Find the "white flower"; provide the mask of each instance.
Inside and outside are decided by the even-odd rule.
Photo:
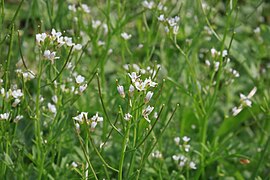
[[[23,117],[22,115],[17,115],[14,120],[14,123],[18,123]]]
[[[56,106],[50,103],[48,103],[48,108],[51,113],[56,114],[57,112]]]
[[[5,114],[0,114],[0,120],[8,120],[10,115],[10,113],[3,113]]]
[[[56,56],[56,52],[52,52],[49,50],[45,50],[43,56],[47,59],[51,61],[53,64],[55,59],[59,59],[59,57],[54,57]]]
[[[27,72],[22,73],[22,75],[25,81],[27,81],[35,78],[34,73],[31,71]]]
[[[99,40],[97,44],[99,45],[97,46],[104,46],[105,44],[105,42],[100,40]]]
[[[60,37],[57,39],[58,47],[64,46],[63,45],[67,42],[64,41],[64,37]]]
[[[131,98],[134,94],[134,91],[135,89],[133,85],[130,85],[129,90],[129,95]]]
[[[252,103],[251,99],[255,94],[257,90],[257,89],[255,86],[250,92],[248,95],[248,96],[243,95],[245,94],[240,94],[240,101],[241,103],[239,107],[235,107],[232,109],[233,115],[234,116],[235,116],[241,112],[245,106],[251,107]]]
[[[81,93],[85,91],[88,85],[86,84],[79,86],[79,92]]]
[[[149,86],[152,87],[156,87],[158,83],[157,83],[153,81],[149,78],[147,79],[145,79],[144,83]]]
[[[185,136],[182,138],[184,142],[189,142],[190,140],[190,138],[186,136]]]
[[[146,86],[145,82],[140,81],[136,81],[135,84],[134,84],[137,90],[142,91],[146,90]]]
[[[16,89],[18,90],[13,90],[11,94],[13,97],[13,98],[18,99],[23,96],[23,94],[21,90],[22,89]]]
[[[215,49],[213,48],[210,50],[211,52],[212,57],[216,57],[215,56],[219,55],[219,52]]]
[[[124,87],[120,85],[119,86],[118,84],[117,89],[119,93],[122,98],[126,98],[125,97]]]
[[[65,42],[68,47],[69,45],[69,47],[74,45],[73,41],[72,43],[72,38],[68,37],[64,36],[66,37],[63,37],[63,41]]]
[[[153,1],[147,2],[149,1],[144,0],[146,1],[143,1],[142,5],[146,8],[148,9],[152,9],[154,6],[155,5]]]
[[[75,127],[77,132],[80,132],[80,124],[79,123],[75,123]]]
[[[260,34],[261,30],[260,31],[260,27],[258,27],[254,29],[254,33],[256,34]]]
[[[80,75],[78,75],[78,77],[77,75],[75,79],[77,84],[80,84],[84,82],[85,79],[86,78]]]
[[[156,112],[154,112],[154,116],[153,114],[154,118],[158,119],[156,118],[158,118],[158,113]]]
[[[211,64],[209,60],[205,60],[205,64],[209,67],[211,66]]]
[[[77,116],[76,116],[72,118],[80,123],[84,122],[83,121],[83,120],[87,120],[88,118],[88,113],[86,112],[82,112]]]
[[[128,121],[132,118],[132,115],[128,113],[126,114],[125,114],[124,118],[127,122]]]
[[[90,125],[92,130],[93,129],[96,127],[97,123],[98,122],[94,121],[93,122],[92,121]]]
[[[5,89],[3,88],[2,87],[0,91],[2,96],[5,96]]]
[[[189,164],[189,167],[192,169],[197,169],[196,166],[196,165],[192,160]]]
[[[71,11],[76,12],[76,8],[75,4],[71,4],[73,5],[68,5],[68,9]]]
[[[52,38],[54,40],[60,38],[62,34],[61,32],[56,32],[55,28],[54,30],[53,28],[51,32]]]
[[[94,21],[96,20],[92,20],[92,26],[95,30],[96,29],[101,25],[101,21],[98,20]]]
[[[149,91],[149,93],[148,91],[144,100],[145,104],[149,102],[153,95],[153,92]]]
[[[95,116],[94,114],[94,116],[90,119],[93,121],[102,122],[103,121],[103,117],[98,116],[98,111]]]
[[[179,26],[177,26],[177,25],[173,27],[173,34],[176,35],[178,34]]]
[[[247,98],[249,98],[249,99],[253,97],[255,94],[257,90],[257,87],[254,87],[248,95]]]
[[[189,152],[190,148],[190,145],[186,144],[188,145],[184,145],[184,150],[187,152]]]
[[[84,12],[86,13],[90,13],[90,9],[86,4],[82,4],[81,6]]]
[[[132,83],[134,83],[139,79],[140,75],[137,75],[136,72],[132,72],[131,75],[129,72],[128,74],[132,81]]]
[[[21,102],[20,99],[14,99],[16,100],[12,103],[12,107],[15,107]]]
[[[214,66],[215,71],[218,71],[220,64],[220,62],[216,62],[215,61]]]
[[[175,136],[174,141],[178,146],[179,144],[181,139],[179,138],[181,137],[176,137]]]
[[[162,22],[166,20],[165,19],[164,14],[161,14],[158,18],[158,20]]]
[[[98,113],[95,114],[97,115],[94,115],[91,119],[86,122],[89,124],[90,124],[90,127],[93,131],[96,126],[98,122],[102,122],[103,121],[103,117],[98,116]]]
[[[174,161],[178,161],[180,158],[180,156],[178,155],[173,155],[172,157]]]
[[[179,164],[180,167],[186,166],[185,165],[186,162],[184,161],[180,161]]]
[[[227,50],[223,50],[222,53],[222,57],[226,57],[228,55],[228,51]]]
[[[56,105],[58,101],[58,98],[55,94],[52,98],[52,100]]]
[[[137,48],[140,49],[144,47],[144,45],[143,44],[139,44]]]
[[[122,34],[121,32],[121,36],[124,40],[128,40],[133,36],[130,34],[126,34],[128,33],[124,32]]]
[[[162,155],[160,151],[156,150],[156,151],[152,153],[152,157],[160,159],[161,157],[162,159]]]
[[[47,34],[46,33],[42,33],[40,34],[36,34],[36,41],[40,44],[42,42],[44,42],[47,36]]]
[[[74,44],[74,49],[77,50],[81,50],[82,49],[82,45],[80,44],[76,44],[75,46]]]
[[[78,164],[76,162],[72,162],[71,166],[74,168],[78,167]]]
[[[233,107],[232,112],[233,112],[233,116],[235,116],[241,112],[243,108],[241,107],[243,106],[238,106],[240,107]]]
[[[153,110],[155,108],[148,105],[147,108],[142,111],[142,114],[146,121],[148,121],[150,124],[150,121],[148,117],[151,113]]]
[[[240,98],[242,102],[242,103],[244,106],[248,106],[251,107],[252,103],[250,99],[246,96],[242,94],[240,94]]]

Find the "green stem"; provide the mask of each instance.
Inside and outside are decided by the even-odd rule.
[[[123,167],[125,155],[126,149],[129,139],[130,125],[130,121],[128,121],[127,126],[126,133],[125,131],[125,136],[123,140],[122,145],[121,157],[119,167],[118,180],[122,180],[123,172]]]
[[[35,117],[35,137],[37,145],[38,157],[38,163],[37,161],[38,167],[38,178],[39,180],[42,179],[43,169],[43,160],[44,160],[42,156],[43,156],[42,144],[41,139],[41,130],[40,123],[41,125],[40,107],[40,91],[41,81],[43,65],[42,66],[43,62],[42,59],[39,59],[39,69],[38,67],[39,73],[38,71],[37,86],[36,102],[35,106],[36,110]]]
[[[105,168],[107,167],[108,168],[116,172],[120,172],[118,170],[110,166],[103,158],[96,147],[91,136],[90,129],[89,127],[88,130],[89,135],[88,133],[90,141],[90,142],[94,149],[94,150],[97,154],[100,159],[106,167]]]

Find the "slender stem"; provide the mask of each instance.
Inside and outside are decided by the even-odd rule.
[[[129,140],[130,124],[132,122],[128,121],[127,126],[126,133],[125,131],[125,136],[123,140],[122,145],[121,157],[119,167],[118,180],[122,180],[123,172],[123,167],[125,155],[127,145]]]
[[[145,153],[143,156],[143,158],[141,160],[140,166],[138,170],[137,171],[137,175],[136,179],[141,179],[139,178],[140,176],[141,171],[143,167],[143,165],[146,163],[144,163],[155,147],[161,137],[167,128],[173,118],[175,114],[177,109],[178,109],[179,105],[178,103],[177,105],[173,111],[169,119],[162,130],[161,130],[159,135],[158,135],[156,140],[153,144],[151,148],[146,152]]]
[[[98,180],[97,176],[96,175],[95,171],[91,162],[87,154],[87,152],[85,148],[81,139],[81,136],[80,136],[78,131],[75,130],[79,141],[80,143],[80,145],[82,149],[87,162],[93,174],[95,179]],[[74,121],[74,125],[75,127],[75,123]]]
[[[91,136],[90,128],[88,128],[88,133],[91,145],[93,146],[95,152],[96,152],[98,156],[105,166],[112,170],[116,172],[120,172],[118,170],[110,166],[103,158],[96,147]]]
[[[136,149],[140,147],[147,139],[153,130],[156,124],[157,124],[157,120],[158,121],[163,110],[165,105],[163,103],[162,107],[159,112],[158,116],[153,124],[153,125],[146,136],[144,138],[136,147]]]
[[[40,87],[41,83],[42,71],[43,65],[42,67],[43,62],[42,59],[39,59],[39,65],[38,70],[39,70],[38,74],[37,83],[38,88],[37,86],[36,102],[35,107],[36,105],[35,114],[35,136],[37,145],[38,153],[38,174],[39,172],[38,178],[39,180],[42,179],[43,169],[42,157],[41,157],[43,153],[42,147],[41,136],[41,130],[40,123],[41,125],[40,108]]]
[[[123,138],[123,134],[117,129],[118,128],[114,126],[116,125],[112,124],[112,122],[110,120],[106,110],[104,102],[102,96],[101,91],[101,87],[98,74],[96,74],[97,78],[98,88],[99,95],[101,102],[103,110],[105,114],[106,118],[109,122],[109,123]]]

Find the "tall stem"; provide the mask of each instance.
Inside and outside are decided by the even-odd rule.
[[[118,179],[121,180],[122,180],[123,172],[123,167],[125,155],[127,144],[129,140],[130,125],[130,121],[128,121],[127,127],[124,138],[122,144],[121,159],[120,158],[119,170]]]

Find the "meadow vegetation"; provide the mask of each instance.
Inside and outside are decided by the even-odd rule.
[[[152,179],[238,179],[269,179],[270,157],[270,29],[270,2],[261,0],[163,0],[159,1],[97,0],[1,0],[0,19],[0,178],[7,179]]]

